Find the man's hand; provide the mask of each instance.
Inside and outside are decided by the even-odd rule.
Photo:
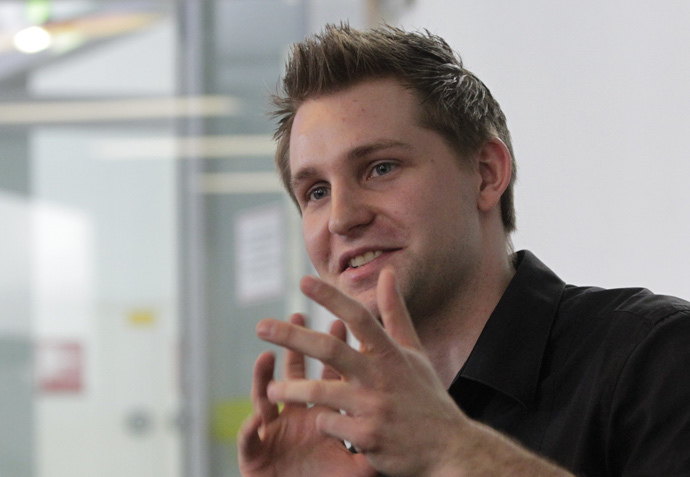
[[[275,320],[262,320],[257,328],[259,338],[318,359],[342,376],[341,380],[320,381],[297,379],[271,383],[267,388],[270,402],[313,403],[333,409],[342,409],[346,413],[322,412],[315,416],[313,424],[318,432],[336,439],[350,441],[360,453],[366,457],[377,470],[385,474],[418,476],[433,475],[457,453],[458,433],[471,425],[450,397],[423,351],[403,301],[397,290],[392,272],[385,270],[381,273],[377,290],[377,301],[383,325],[362,305],[316,277],[305,277],[301,284],[303,293],[343,320],[362,345],[358,352],[336,337]]]
[[[362,305],[316,277],[305,277],[301,283],[302,292],[343,320],[361,344],[359,351],[353,349],[340,338],[275,320],[262,320],[256,328],[260,338],[319,360],[340,375],[341,380],[322,380],[290,379],[268,384],[267,395],[271,403],[315,403],[319,408],[340,409],[346,413],[320,412],[308,419],[308,428],[331,438],[350,441],[378,472],[393,476],[561,476],[570,474],[535,455],[494,430],[467,418],[448,394],[424,352],[391,271],[383,270],[380,275],[377,290],[377,303],[381,316],[382,324]]]
[[[304,404],[286,404],[281,413],[276,404],[269,401],[266,393],[269,382],[274,378],[275,357],[267,352],[260,355],[255,364],[252,391],[254,414],[245,421],[238,435],[239,465],[242,475],[246,477],[275,477],[372,476],[377,474],[363,456],[350,453],[341,440],[317,432],[316,422],[320,414],[335,414],[339,412],[320,406],[308,407]],[[287,350],[285,362],[285,376],[289,379],[305,379],[305,356],[295,351]],[[340,341],[345,341],[346,331],[342,322],[335,322],[331,329],[331,338]],[[340,380],[339,376],[331,369],[325,366],[322,380]],[[297,313],[290,318],[291,325],[300,328],[304,327],[304,318]]]

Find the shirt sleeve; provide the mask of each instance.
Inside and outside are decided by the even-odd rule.
[[[614,392],[607,435],[608,465],[613,475],[626,476],[690,476],[690,309],[673,312],[653,326],[631,353],[623,368]]]

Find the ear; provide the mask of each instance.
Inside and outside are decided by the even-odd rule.
[[[481,183],[478,193],[478,207],[480,211],[487,212],[491,210],[499,204],[502,195],[510,183],[512,175],[512,160],[511,155],[506,145],[499,138],[492,138],[483,145],[479,153],[479,171],[481,179]]]

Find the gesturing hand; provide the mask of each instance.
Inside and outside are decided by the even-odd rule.
[[[334,412],[320,412],[310,416],[308,427],[334,439],[350,441],[375,469],[385,474],[417,476],[432,475],[457,455],[458,434],[466,430],[470,421],[462,414],[448,394],[423,351],[391,271],[383,270],[380,275],[377,290],[377,302],[383,325],[362,305],[316,277],[305,277],[301,283],[303,293],[339,317],[362,344],[358,352],[336,336],[316,332],[297,325],[273,320],[262,320],[257,329],[260,338],[321,361],[343,378],[338,380],[308,380],[301,378],[270,382],[266,394],[271,402],[299,403],[314,403],[320,407],[345,410],[345,414]]]
[[[320,414],[334,414],[338,412],[321,406],[308,407],[304,404],[286,404],[281,413],[276,404],[269,401],[266,393],[269,382],[274,378],[275,357],[267,352],[260,355],[255,364],[252,391],[253,415],[245,421],[238,435],[239,465],[242,475],[246,477],[277,477],[370,476],[376,474],[363,456],[350,453],[341,440],[317,432],[316,422]],[[285,361],[285,376],[289,379],[305,379],[305,362],[304,355],[288,349]],[[335,322],[331,329],[331,338],[341,342],[345,340],[346,329],[341,322]],[[340,380],[339,376],[331,369],[325,366],[322,380]],[[297,313],[290,318],[291,326],[303,328],[305,319]]]

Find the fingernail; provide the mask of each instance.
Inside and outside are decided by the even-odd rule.
[[[261,338],[264,338],[270,336],[272,328],[272,325],[264,320],[262,320],[257,324],[256,331],[257,335]]]
[[[300,283],[301,290],[305,293],[313,293],[321,285],[321,281],[317,276],[308,275],[303,277]]]

